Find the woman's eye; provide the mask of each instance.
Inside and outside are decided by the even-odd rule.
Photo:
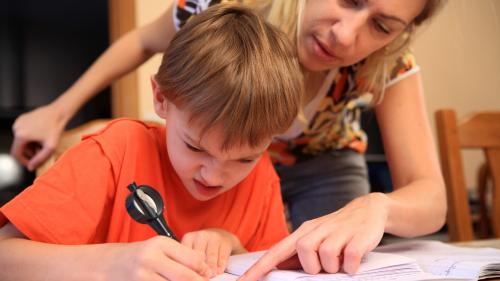
[[[188,149],[189,149],[194,152],[202,152],[204,151],[191,145],[187,143],[185,143]]]
[[[358,7],[360,3],[360,1],[358,0],[344,0],[345,3],[349,6]]]
[[[374,20],[374,25],[377,31],[387,34],[390,34],[391,31],[390,30],[387,26],[380,21],[378,20]]]

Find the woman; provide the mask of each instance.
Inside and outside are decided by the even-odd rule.
[[[446,209],[445,191],[426,115],[419,72],[407,47],[414,29],[432,16],[442,1],[436,0],[247,0],[271,22],[287,33],[297,49],[297,57],[302,66],[306,88],[304,112],[286,133],[275,141],[271,153],[283,183],[283,196],[288,206],[294,228],[298,228],[292,235],[275,246],[246,276],[251,281],[296,253],[305,272],[316,273],[322,269],[328,272],[336,272],[341,268],[350,273],[357,271],[362,255],[376,247],[385,233],[406,237],[428,234],[439,229],[444,224]],[[83,103],[116,78],[135,68],[154,54],[165,49],[176,30],[191,16],[198,13],[217,0],[189,0],[176,2],[157,20],[127,34],[110,47],[72,87],[53,103],[21,116],[14,124],[15,139],[11,153],[30,169],[34,169],[52,152],[66,123]],[[366,169],[362,154],[366,146],[366,138],[359,126],[360,109],[369,103],[373,104],[379,125],[395,191],[387,194],[369,192]],[[41,143],[42,150],[30,151],[27,144],[34,141]],[[372,98],[370,103],[363,94],[370,92]]]

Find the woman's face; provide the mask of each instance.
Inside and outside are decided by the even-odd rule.
[[[302,65],[312,71],[320,71],[338,67],[351,65],[365,58],[375,51],[387,45],[405,30],[405,29],[422,10],[427,0],[307,0],[304,10],[298,38],[298,56]]]

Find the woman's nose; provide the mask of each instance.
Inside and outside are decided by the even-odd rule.
[[[334,43],[346,48],[354,45],[359,36],[361,29],[368,19],[368,15],[362,11],[356,11],[347,15],[346,15],[333,24],[332,25],[331,30],[333,37]]]

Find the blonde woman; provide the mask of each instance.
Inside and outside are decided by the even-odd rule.
[[[444,185],[436,155],[424,105],[419,69],[407,47],[415,28],[433,16],[442,1],[431,0],[246,0],[247,4],[252,6],[271,22],[286,32],[296,48],[296,56],[302,67],[306,87],[303,111],[287,132],[276,139],[269,150],[282,181],[282,194],[289,209],[293,227],[297,229],[292,235],[275,246],[247,275],[248,280],[253,280],[296,253],[305,272],[316,273],[322,269],[328,272],[336,272],[341,269],[351,273],[356,271],[363,255],[376,247],[385,232],[407,238],[437,231],[445,222],[446,204]],[[13,126],[15,137],[11,153],[32,170],[51,154],[66,123],[86,101],[115,79],[134,69],[156,53],[164,50],[177,30],[191,17],[219,0],[178,0],[160,17],[151,23],[128,33],[110,47],[76,83],[51,104],[20,116]],[[379,125],[395,191],[386,194],[370,193],[363,155],[367,140],[359,124],[360,109],[367,105],[373,105]],[[43,148],[38,151],[28,151],[30,142],[39,142]]]

